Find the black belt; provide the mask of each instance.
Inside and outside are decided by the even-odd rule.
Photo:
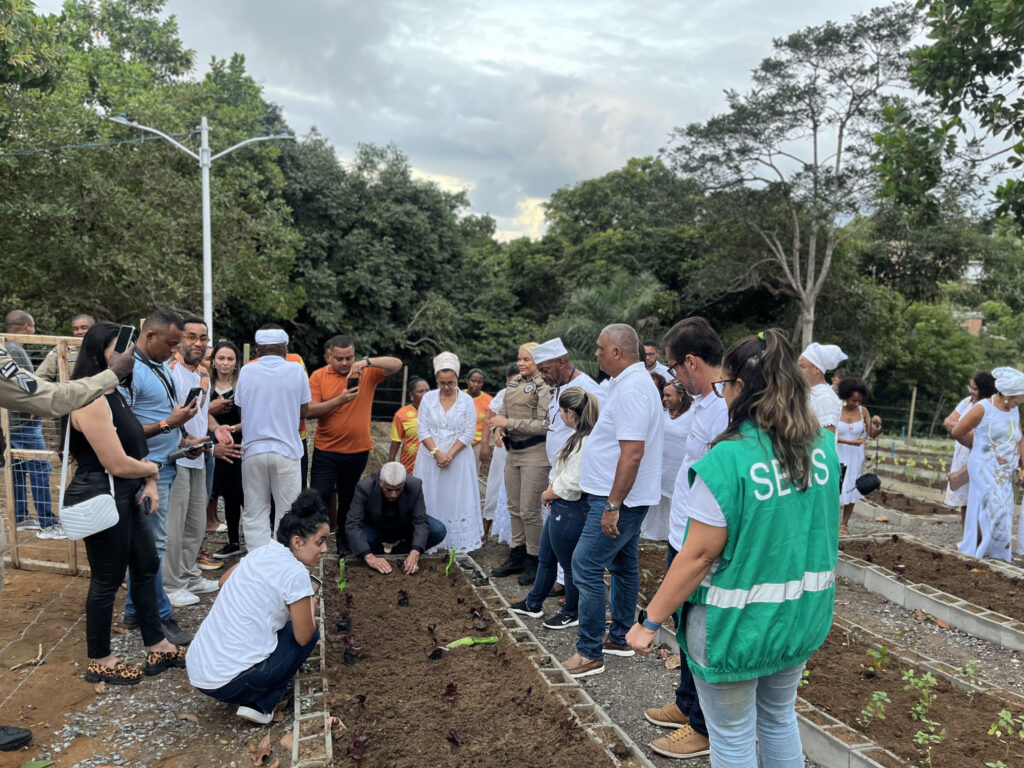
[[[546,436],[534,436],[522,441],[509,440],[508,445],[511,450],[523,450],[534,446],[546,441]]]

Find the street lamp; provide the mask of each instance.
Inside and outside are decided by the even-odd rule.
[[[116,123],[154,134],[162,138],[186,154],[198,161],[201,172],[202,199],[203,261],[203,314],[210,338],[214,339],[212,315],[212,259],[210,201],[210,168],[214,161],[246,145],[258,142],[278,140],[295,140],[295,136],[289,135],[284,128],[278,135],[249,138],[211,156],[209,142],[209,128],[206,116],[201,117],[200,128],[201,146],[198,154],[160,130],[131,121],[123,114],[106,118]]]

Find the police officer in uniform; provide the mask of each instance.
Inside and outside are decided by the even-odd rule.
[[[547,486],[550,467],[545,446],[549,423],[547,413],[553,390],[543,382],[534,362],[531,351],[537,344],[532,342],[523,345],[519,350],[518,363],[520,374],[510,381],[499,414],[491,419],[497,446],[504,441],[508,450],[505,468],[506,491],[510,516],[512,548],[508,560],[491,573],[497,578],[519,573],[518,583],[525,586],[533,583],[536,575],[539,543],[543,525],[541,510],[541,495]]]
[[[57,384],[40,380],[28,372],[18,367],[4,348],[0,345],[0,407],[41,416],[59,417],[84,406],[105,392],[116,388],[120,380],[128,376],[134,367],[133,346],[119,355],[113,355],[109,369],[89,378]],[[32,737],[30,729],[0,725],[0,751],[13,751],[29,743]],[[3,583],[3,552],[6,547],[3,526],[0,522],[0,591]]]

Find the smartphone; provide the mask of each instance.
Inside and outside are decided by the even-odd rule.
[[[191,406],[194,401],[202,394],[204,390],[200,387],[193,387],[189,392],[186,398],[184,405],[187,406]]]
[[[349,376],[347,380],[347,389],[353,389],[359,386],[359,382],[360,380],[358,376]]]
[[[114,347],[114,352],[118,353],[122,353],[126,351],[132,340],[135,332],[135,326],[121,325],[118,332]]]
[[[145,515],[149,515],[151,511],[151,501],[150,497],[146,496],[140,502],[141,508],[141,512]]]
[[[221,394],[221,398],[231,400],[233,400],[235,394],[233,389],[225,392]]]

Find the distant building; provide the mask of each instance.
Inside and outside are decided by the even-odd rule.
[[[984,318],[982,312],[966,311],[954,311],[953,315],[959,326],[966,329],[972,335],[978,336],[983,329],[984,323]]]
[[[975,259],[968,261],[962,275],[963,281],[968,284],[975,284],[984,278],[985,274],[984,265],[983,261]]]

